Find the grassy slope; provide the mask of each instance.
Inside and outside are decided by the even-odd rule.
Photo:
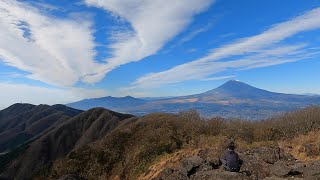
[[[258,146],[276,146],[280,145],[290,151],[299,158],[306,158],[305,153],[302,147],[305,143],[318,142],[317,138],[320,133],[313,133],[320,129],[320,107],[311,107],[305,109],[284,115],[284,116],[264,121],[256,122],[237,120],[228,121],[220,118],[216,118],[205,121],[201,120],[196,112],[192,111],[184,112],[177,115],[155,113],[127,123],[116,129],[101,140],[89,146],[84,147],[70,153],[68,157],[59,160],[54,163],[50,176],[54,178],[58,177],[64,174],[78,174],[89,179],[148,179],[158,173],[161,168],[172,166],[183,158],[197,153],[202,149],[209,148],[218,156],[224,149],[224,143],[227,139],[232,138],[236,139],[239,149],[243,149]]]

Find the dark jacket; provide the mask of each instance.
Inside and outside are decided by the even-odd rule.
[[[229,167],[231,169],[240,169],[240,168],[242,164],[242,159],[241,161],[238,155],[234,150],[230,150],[228,149],[225,153],[222,159],[224,164],[222,165]]]

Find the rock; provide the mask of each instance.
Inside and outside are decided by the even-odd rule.
[[[229,172],[225,171],[211,170],[212,171],[207,171],[195,174],[190,177],[191,180],[244,180],[251,179],[243,173]]]
[[[273,164],[278,161],[281,160],[285,161],[289,161],[294,160],[294,157],[290,154],[286,152],[282,149],[278,147],[271,148],[265,147],[258,147],[260,148],[256,148],[252,150],[251,149],[251,153],[255,155],[256,157],[261,159],[267,163],[272,164]]]
[[[304,151],[308,157],[312,157],[316,156],[320,154],[320,146],[317,144],[307,144],[303,145],[304,149]]]
[[[217,149],[203,149],[199,151],[198,156],[210,163],[210,164],[213,168],[218,169],[221,164],[220,160],[220,156],[222,156],[218,151]]]
[[[279,157],[280,149],[276,148],[270,148],[260,147],[262,148],[257,148],[254,152],[257,156],[267,163],[273,164],[279,160]]]
[[[199,180],[226,180],[230,179],[235,180],[250,179],[254,180],[259,179],[275,180],[282,179],[299,179],[304,171],[305,166],[303,162],[296,162],[290,161],[294,159],[290,154],[284,152],[278,148],[269,148],[264,147],[246,151],[243,153],[239,153],[240,158],[243,159],[244,163],[241,168],[240,173],[230,172],[224,171],[221,169],[219,169],[220,164],[218,159],[217,152],[209,149],[206,149],[199,151],[198,156],[189,157],[182,160],[180,166],[176,169],[167,169],[160,173],[158,180],[171,180],[175,179],[182,180],[188,179]],[[273,173],[275,175],[270,177]]]
[[[267,177],[262,180],[304,180],[301,178],[292,177],[286,178],[282,178],[273,176],[271,177]]]
[[[283,180],[283,178],[281,178],[273,176],[274,177],[267,177],[262,180]]]
[[[242,166],[240,171],[243,172],[244,172],[248,175],[257,177],[257,179],[262,179],[266,177],[271,175],[270,167],[273,165],[267,163],[253,154],[242,154],[241,157],[242,158],[244,162]]]
[[[77,175],[71,174],[67,174],[69,175],[65,175],[59,178],[58,180],[86,180],[86,179]]]
[[[319,180],[320,178],[320,161],[316,161],[314,162],[313,162],[307,165],[304,169],[304,170],[303,174],[305,179],[310,180]]]
[[[286,161],[295,161],[296,160],[293,155],[287,152],[286,152],[282,149],[280,149],[279,156],[279,160]]]
[[[187,176],[187,172],[182,169],[176,169],[168,168],[164,170],[163,170],[158,177],[158,178],[153,179],[155,180],[189,180],[189,177]]]
[[[204,164],[204,160],[198,156],[194,156],[192,157],[191,157],[183,159],[181,164],[182,168],[184,168],[188,173],[193,169],[199,167],[203,162]]]
[[[207,162],[205,163],[200,165],[198,169],[197,168],[197,172],[208,171],[213,169],[213,168],[209,162]]]
[[[292,169],[290,173],[292,175],[296,175],[303,174],[304,170],[306,166],[304,163],[300,162],[298,163],[294,163],[291,167]]]
[[[212,150],[207,148],[208,149],[203,149],[199,150],[198,156],[202,158],[202,159],[206,159],[209,153],[213,151]]]
[[[280,177],[285,176],[289,174],[291,172],[292,168],[288,166],[287,165],[286,163],[282,161],[279,161],[275,163],[271,168],[272,173],[275,175]]]

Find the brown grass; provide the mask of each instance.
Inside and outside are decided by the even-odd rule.
[[[315,144],[320,145],[320,131],[313,131],[315,132],[311,132],[305,135],[300,135],[297,137],[290,140],[282,141],[279,142],[280,147],[284,148],[285,149],[292,154],[295,158],[299,160],[306,161],[320,160],[320,154],[311,157],[307,156],[304,145],[309,144]]]
[[[279,117],[263,121],[226,120],[221,118],[202,119],[196,111],[184,111],[177,115],[157,113],[151,114],[121,126],[112,132],[99,142],[88,147],[80,149],[70,154],[68,158],[63,159],[54,164],[54,176],[58,177],[63,174],[73,173],[77,173],[89,179],[98,179],[95,177],[101,177],[101,179],[149,179],[157,175],[162,169],[176,165],[182,158],[194,155],[198,153],[200,149],[213,149],[218,154],[224,150],[226,141],[231,138],[236,140],[238,149],[244,149],[252,147],[279,145],[292,153],[298,159],[305,160],[309,160],[301,149],[302,146],[307,143],[320,143],[320,107],[312,107],[298,111]]]

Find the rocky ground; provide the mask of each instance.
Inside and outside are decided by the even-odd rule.
[[[233,172],[228,172],[224,171],[219,160],[219,157],[215,156],[216,153],[212,153],[213,149],[201,149],[197,155],[182,159],[176,167],[170,168],[166,168],[162,171],[159,174],[156,178],[152,178],[152,180],[285,180],[320,180],[320,161],[315,161],[305,162],[296,160],[292,155],[277,147],[272,148],[266,147],[259,147],[261,148],[250,149],[239,152],[239,154],[244,163],[239,173]],[[66,175],[58,180],[87,180],[75,175]]]
[[[283,150],[277,147],[273,148],[268,148],[263,147],[239,152],[240,157],[243,159],[244,163],[239,173],[229,172],[224,171],[219,161],[219,158],[210,156],[210,149],[201,150],[198,155],[183,159],[177,167],[171,168],[167,168],[161,172],[159,176],[153,180],[231,180],[258,180],[262,179],[267,180],[296,179],[320,180],[320,161],[304,162],[294,159],[292,155],[283,151]]]

